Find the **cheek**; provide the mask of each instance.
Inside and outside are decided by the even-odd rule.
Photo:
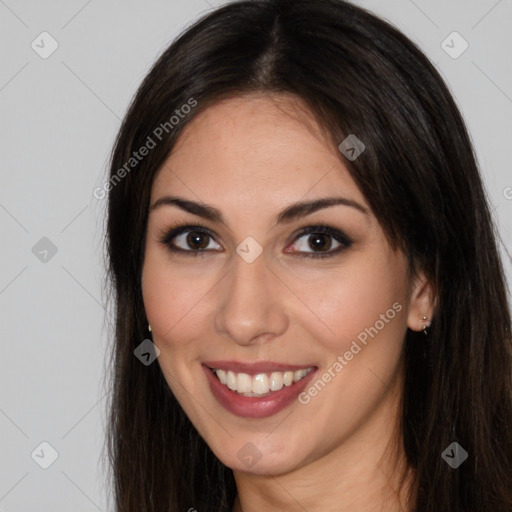
[[[337,272],[335,278],[323,281],[318,287],[308,286],[310,305],[322,322],[317,319],[308,322],[309,332],[316,345],[315,350],[320,356],[321,369],[316,380],[304,391],[299,400],[310,417],[318,417],[327,425],[325,437],[335,443],[358,427],[382,403],[385,392],[398,374],[403,339],[407,326],[405,313],[406,309],[407,288],[406,271],[401,262],[387,256],[380,256],[373,258],[353,260]]]
[[[189,280],[185,283],[183,277],[171,267],[161,252],[153,249],[147,249],[142,275],[142,291],[145,310],[148,320],[152,327],[153,339],[160,341],[172,338],[172,334],[183,326],[182,320],[186,317],[187,312],[190,308],[189,304],[193,301],[198,292]]]
[[[203,324],[197,321],[202,305],[200,299],[204,294],[205,279],[191,277],[189,273],[185,276],[183,272],[179,272],[179,267],[171,266],[163,251],[148,248],[142,274],[142,293],[147,318],[152,328],[152,340],[161,351],[157,361],[168,384],[173,393],[186,411],[189,399],[189,393],[193,392],[193,381],[190,377],[189,367],[194,363],[195,352],[190,350],[190,340],[199,339]]]
[[[406,319],[404,315],[407,289],[406,270],[401,260],[389,255],[383,250],[373,257],[353,258],[334,272],[302,282],[298,294],[302,296],[314,315],[310,315],[309,327],[314,338],[320,341],[330,353],[341,354],[350,348],[353,340],[359,339],[363,345],[365,340],[374,339],[377,330],[379,339],[400,340],[405,331]]]

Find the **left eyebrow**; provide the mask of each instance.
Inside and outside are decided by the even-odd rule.
[[[299,218],[309,215],[321,209],[333,206],[340,205],[348,206],[354,208],[364,214],[369,216],[369,211],[359,203],[350,199],[342,197],[327,197],[309,201],[297,202],[284,209],[277,217],[276,224],[283,223],[288,223]]]

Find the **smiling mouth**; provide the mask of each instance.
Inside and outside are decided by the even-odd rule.
[[[267,396],[282,389],[284,387],[289,387],[301,380],[312,371],[314,367],[305,368],[293,371],[275,371],[268,373],[258,373],[254,375],[217,368],[209,368],[220,382],[222,384],[234,392],[247,397],[260,397]]]

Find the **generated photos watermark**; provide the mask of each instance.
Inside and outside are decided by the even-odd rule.
[[[188,101],[179,108],[175,110],[175,114],[170,117],[168,121],[162,123],[153,130],[152,134],[148,136],[145,142],[137,151],[133,151],[131,157],[101,186],[94,188],[93,193],[94,197],[99,200],[104,199],[109,191],[113,188],[133,169],[164,139],[165,135],[169,134],[187,116],[198,103],[192,96]]]
[[[349,134],[338,146],[339,151],[350,161],[354,161],[365,151],[366,147],[364,143],[354,134]]]

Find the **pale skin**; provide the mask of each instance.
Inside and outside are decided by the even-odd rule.
[[[347,169],[342,156],[301,104],[290,96],[254,94],[222,101],[201,112],[185,127],[173,151],[153,181],[151,205],[164,196],[171,195],[213,206],[221,212],[226,224],[208,220],[169,204],[149,211],[142,284],[144,305],[155,343],[160,349],[159,363],[168,384],[197,430],[220,460],[234,471],[238,494],[232,512],[291,511],[391,512],[412,510],[406,498],[407,485],[398,493],[398,477],[407,469],[400,437],[394,435],[400,415],[403,369],[401,355],[406,328],[421,331],[424,317],[433,317],[433,288],[420,272],[410,279],[405,254],[391,249],[381,227]],[[317,367],[321,377],[362,331],[371,326],[396,302],[403,307],[307,405],[296,402],[274,415],[260,419],[239,417],[229,412],[215,400],[200,364],[207,360],[270,361]],[[206,226],[212,236],[204,235],[206,251],[195,258],[186,237],[193,229],[175,238],[173,244],[189,253],[172,253],[159,239],[173,222]],[[323,235],[333,255],[325,258],[301,258],[300,253],[316,254],[310,244],[311,234],[299,235],[303,228],[325,224],[346,234],[353,243],[337,254],[333,252],[341,245],[331,236]],[[292,203],[336,196],[358,203],[366,212],[345,204],[330,206],[280,225],[275,223],[277,215]],[[264,250],[251,264],[236,254],[237,246],[250,235]],[[262,456],[250,470],[236,455],[250,441]]]

